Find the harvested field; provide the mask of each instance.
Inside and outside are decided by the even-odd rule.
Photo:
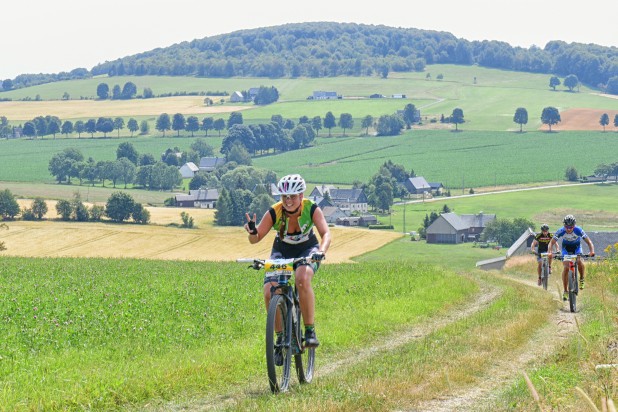
[[[122,100],[78,100],[56,101],[16,101],[0,102],[0,112],[11,121],[27,121],[39,116],[52,115],[64,120],[69,119],[92,118],[96,112],[96,117],[121,117],[158,116],[162,113],[167,113],[171,115],[175,113],[182,113],[186,116],[188,115],[219,114],[250,109],[253,106],[224,106],[218,105],[208,106],[204,105],[204,96],[181,96],[176,97]]]
[[[4,241],[7,248],[3,255],[38,257],[95,257],[118,258],[140,258],[170,260],[195,260],[216,261],[233,260],[240,257],[268,257],[274,232],[256,246],[248,243],[245,230],[239,227],[213,227],[214,209],[172,208],[146,208],[151,212],[151,225],[64,222],[56,220],[55,202],[47,201],[49,211],[46,217],[51,220],[34,222],[22,221],[8,222],[9,230],[0,230],[0,241]],[[403,235],[387,231],[371,231],[366,229],[335,227],[331,229],[333,241],[328,254],[328,263],[350,262],[351,258],[378,248]],[[182,229],[169,224],[181,224],[180,214],[184,210],[195,219],[196,229]],[[29,205],[29,201],[19,200],[21,207]]]
[[[609,117],[609,125],[606,126],[605,131],[616,131],[616,129],[613,125],[613,120],[618,111],[598,109],[569,109],[562,112],[560,112],[561,122],[553,126],[552,127],[552,131],[583,131],[588,130],[603,131],[603,127],[599,123],[601,116],[605,113],[607,113]],[[542,125],[539,130],[548,130],[548,125]]]

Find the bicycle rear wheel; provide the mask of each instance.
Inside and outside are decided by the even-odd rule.
[[[300,383],[310,383],[313,377],[314,366],[315,362],[315,347],[307,348],[302,349],[302,322],[300,309],[296,306],[298,323],[294,326],[295,334],[294,340],[297,336],[298,338],[297,342],[300,344],[300,348],[295,348],[299,353],[294,354],[295,365],[298,378]]]
[[[287,391],[290,380],[291,358],[291,346],[285,344],[288,340],[288,336],[290,335],[286,301],[284,296],[280,295],[273,295],[270,302],[267,316],[266,333],[266,359],[270,389],[274,393]],[[275,328],[275,323],[278,316],[281,320],[283,339],[282,345],[277,345],[277,334]]]
[[[577,272],[577,265],[578,264],[574,263],[574,268],[569,271],[569,306],[571,312],[576,312],[576,304],[578,291]]]

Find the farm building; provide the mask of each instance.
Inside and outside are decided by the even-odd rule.
[[[200,159],[199,170],[203,172],[208,172],[212,171],[217,167],[222,165],[226,163],[226,162],[225,158],[213,157],[203,157]]]
[[[439,182],[428,182],[429,186],[431,187],[431,191],[433,195],[439,196],[442,195],[444,188],[444,186]]]
[[[315,100],[336,99],[340,98],[335,91],[313,91],[313,93],[311,97],[311,99]]]
[[[244,102],[245,100],[243,94],[239,91],[234,91],[230,96],[229,101],[232,103]]]
[[[335,206],[326,206],[320,208],[322,209],[326,222],[330,224],[336,224],[338,219],[342,219],[346,217],[345,213],[342,210]]]
[[[368,208],[367,197],[362,189],[339,189],[324,185],[319,187],[317,185],[311,193],[309,197],[318,196],[326,197],[327,192],[331,202],[331,203],[343,210],[348,215],[355,211],[363,213],[367,212]]]
[[[190,207],[211,209],[216,208],[216,203],[219,197],[218,189],[199,189],[197,190],[190,190],[189,194],[177,194],[175,197],[176,205],[180,207]]]
[[[430,185],[423,176],[414,177],[410,178],[404,182],[404,186],[408,191],[411,194],[417,195],[425,193],[431,193],[432,189]]]
[[[199,167],[197,166],[192,162],[188,162],[181,166],[179,170],[183,178],[193,178],[198,171],[199,173]]]
[[[496,219],[495,214],[489,215],[481,213],[477,215],[464,215],[460,216],[454,213],[443,213],[427,228],[426,235],[427,243],[447,243],[454,244],[477,240],[487,224]]]

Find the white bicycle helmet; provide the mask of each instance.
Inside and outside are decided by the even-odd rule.
[[[306,189],[306,184],[303,178],[298,174],[293,174],[282,177],[279,181],[277,187],[278,193],[281,195],[288,195],[299,194],[303,193]]]
[[[568,215],[566,215],[563,221],[564,225],[569,226],[573,226],[576,224],[576,220],[574,216],[570,214]]]

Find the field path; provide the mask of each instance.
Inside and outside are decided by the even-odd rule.
[[[340,357],[329,360],[323,364],[317,361],[315,375],[317,380],[358,364],[374,356],[378,356],[380,353],[392,351],[413,341],[422,339],[437,330],[483,310],[495,300],[501,296],[502,289],[486,284],[481,284],[481,290],[474,300],[467,305],[445,315],[415,326],[406,332],[398,332],[384,339],[377,345],[343,353]],[[261,394],[266,390],[264,381],[259,381],[240,388],[236,391],[215,397],[192,401],[190,405],[172,404],[167,404],[156,410],[167,411],[216,411],[231,407],[243,399]]]
[[[397,412],[414,412],[489,411],[496,398],[497,391],[512,383],[534,360],[542,360],[546,355],[550,354],[577,330],[577,323],[580,319],[579,315],[570,313],[567,305],[563,305],[553,313],[545,326],[537,331],[528,342],[510,357],[496,363],[487,371],[480,382],[471,387],[456,389],[440,398],[425,402],[409,409],[397,410]],[[502,289],[482,282],[480,292],[473,301],[464,307],[417,326],[403,333],[396,333],[373,346],[343,353],[338,357],[316,367],[316,380],[354,366],[380,354],[391,351],[416,340],[422,339],[437,330],[481,311],[502,295]],[[220,411],[237,406],[242,400],[262,395],[265,391],[264,382],[258,380],[231,392],[214,397],[192,400],[188,403],[167,403],[150,410],[163,411]],[[504,279],[523,284],[532,288],[538,288],[536,282],[503,275],[497,275]],[[547,293],[551,293],[554,299],[561,300],[558,289],[552,285]]]
[[[568,305],[564,305],[553,313],[545,326],[536,332],[532,338],[521,348],[509,358],[496,363],[485,375],[484,379],[473,387],[457,390],[447,396],[424,403],[413,409],[406,411],[423,412],[427,411],[436,412],[467,411],[489,411],[496,395],[496,391],[512,383],[514,379],[521,377],[523,372],[530,363],[536,360],[542,360],[546,355],[550,354],[577,330],[577,322],[581,321],[579,315],[569,312]],[[534,288],[538,288],[536,282],[513,278],[504,276],[507,278]],[[552,285],[548,285],[548,293],[552,293],[554,299],[561,300],[558,287],[552,291]]]

